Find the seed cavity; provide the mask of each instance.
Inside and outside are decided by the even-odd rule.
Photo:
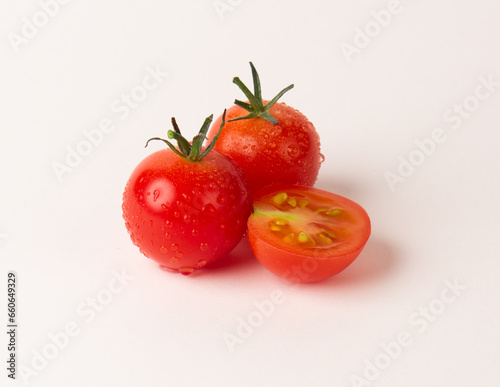
[[[278,218],[276,219],[274,219],[273,223],[277,225],[282,226],[288,225],[288,221],[284,219]]]
[[[316,237],[320,244],[325,245],[329,245],[333,243],[333,239],[329,237],[329,236],[324,233],[318,233]]]
[[[305,199],[299,199],[298,202],[298,207],[300,208],[304,208],[308,206],[309,205],[309,201]]]
[[[313,242],[313,241],[310,236],[306,233],[302,231],[298,234],[298,236],[297,238],[299,243],[303,244]]]
[[[326,212],[326,215],[329,216],[334,217],[339,216],[342,212],[343,211],[339,209],[336,209]]]
[[[287,200],[288,196],[287,193],[283,192],[274,196],[272,200],[274,204],[281,205]]]

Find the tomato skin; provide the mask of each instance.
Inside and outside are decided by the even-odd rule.
[[[255,232],[249,230],[248,235],[249,241],[253,252],[261,264],[274,274],[289,281],[304,283],[321,281],[331,277],[339,273],[345,269],[358,257],[362,250],[362,248],[346,255],[329,258],[316,258],[301,254],[293,253],[283,250],[266,242],[259,238]]]
[[[164,268],[184,274],[188,274],[225,256],[238,244],[246,230],[246,220],[250,212],[250,204],[244,175],[240,168],[229,158],[213,150],[200,161],[195,162],[189,161],[175,154],[168,148],[149,155],[136,167],[129,179],[123,195],[123,216],[132,241],[146,257],[151,258]]]
[[[254,194],[254,213],[248,220],[248,236],[251,248],[260,263],[277,276],[295,282],[315,282],[323,280],[339,273],[348,267],[359,255],[363,249],[371,233],[371,225],[370,220],[365,210],[355,202],[338,195],[314,188],[289,185],[267,186]],[[348,239],[330,247],[320,247],[306,248],[297,243],[285,243],[266,228],[267,223],[262,220],[262,216],[255,213],[260,209],[269,210],[272,206],[268,199],[281,192],[291,192],[308,198],[312,196],[324,198],[324,203],[334,203],[349,212],[349,217],[355,225],[351,226],[353,234],[344,238]],[[315,223],[316,219],[310,221]]]
[[[249,189],[251,193],[264,186],[280,183],[313,186],[316,181],[323,158],[320,152],[320,138],[313,125],[302,113],[284,103],[277,103],[270,108],[269,112],[279,123],[275,125],[262,118],[252,118],[230,122],[226,122],[214,148],[221,153],[231,156],[242,168],[247,178]],[[249,112],[239,106],[235,105],[227,110],[226,117],[227,121],[239,117],[246,116]],[[221,116],[213,124],[207,136],[210,141],[219,129],[221,121]]]

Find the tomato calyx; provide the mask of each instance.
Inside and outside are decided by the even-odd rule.
[[[252,62],[250,62],[252,73],[254,88],[254,93],[252,93],[238,77],[234,77],[233,81],[243,92],[248,99],[249,103],[238,100],[233,101],[235,104],[243,108],[249,112],[249,114],[245,116],[232,119],[228,122],[259,117],[264,119],[270,122],[274,125],[278,124],[278,121],[269,113],[269,109],[276,103],[280,97],[295,86],[292,84],[282,90],[270,101],[265,105],[263,104],[260,80],[259,76]]]
[[[182,135],[174,116],[171,121],[174,130],[169,130],[167,133],[168,138],[176,140],[177,144],[177,148],[168,140],[158,137],[150,138],[146,143],[145,147],[147,147],[150,141],[155,140],[163,141],[175,153],[179,156],[191,162],[199,162],[212,150],[225,124],[226,109],[224,112],[219,130],[212,140],[204,150],[202,149],[202,145],[206,138],[206,136],[213,118],[213,114],[206,118],[197,135],[193,139],[191,143]]]

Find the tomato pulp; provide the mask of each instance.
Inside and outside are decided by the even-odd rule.
[[[257,259],[269,270],[280,277],[297,282],[313,282],[323,280],[340,272],[350,265],[358,256],[368,240],[371,230],[370,220],[365,210],[358,204],[344,197],[325,191],[314,188],[292,185],[277,185],[265,187],[254,194],[254,210],[248,221],[248,235],[251,247]]]

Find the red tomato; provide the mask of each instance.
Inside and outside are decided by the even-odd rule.
[[[258,260],[269,270],[280,277],[297,282],[313,282],[323,280],[340,272],[350,265],[363,249],[370,235],[371,229],[370,220],[364,209],[356,203],[344,197],[314,188],[291,185],[267,186],[254,194],[254,211],[248,220],[248,235],[251,247]]]
[[[320,167],[324,157],[320,152],[320,138],[313,125],[303,114],[283,103],[276,103],[277,99],[294,85],[291,85],[282,91],[271,101],[263,101],[261,96],[260,81],[254,66],[250,62],[254,81],[255,93],[253,95],[237,77],[233,80],[242,90],[246,95],[250,103],[235,100],[236,105],[227,110],[228,122],[224,127],[214,148],[222,153],[229,155],[242,167],[247,178],[251,193],[264,186],[277,183],[285,183],[312,186],[316,181]],[[218,131],[222,117],[218,117],[208,134],[208,138],[212,139]]]
[[[246,220],[250,212],[250,204],[245,179],[240,167],[226,156],[210,149],[204,154],[200,146],[210,123],[209,118],[205,123],[205,132],[200,136],[195,137],[192,145],[178,135],[170,131],[169,137],[178,139],[179,150],[164,149],[154,153],[147,157],[136,167],[127,183],[123,197],[123,214],[127,229],[134,244],[138,246],[143,254],[157,262],[161,267],[187,275],[226,255],[238,244],[246,230]],[[198,152],[199,157],[190,157],[194,152]]]

